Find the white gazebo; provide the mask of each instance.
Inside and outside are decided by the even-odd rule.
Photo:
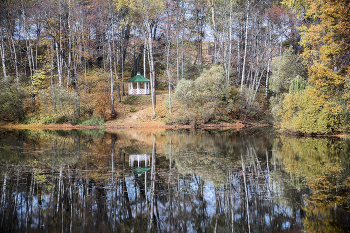
[[[137,75],[128,80],[128,94],[131,95],[146,95],[150,94],[149,87],[150,80],[141,75],[139,71],[137,74]]]

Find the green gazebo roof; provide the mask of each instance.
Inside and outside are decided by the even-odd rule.
[[[137,174],[139,175],[137,176],[140,176],[147,171],[151,169],[152,168],[132,168],[134,169],[130,169]]]
[[[139,71],[137,74],[137,75],[126,81],[129,82],[150,82],[150,80],[141,75]]]

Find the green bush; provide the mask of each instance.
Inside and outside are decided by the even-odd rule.
[[[58,85],[54,85],[48,90],[44,90],[39,92],[39,99],[41,100],[41,104],[43,108],[48,114],[52,115],[56,115],[60,118],[64,118],[65,119],[72,124],[76,124],[76,122],[80,115],[80,98],[75,91],[68,91],[64,89],[64,87]]]
[[[174,100],[175,104],[179,109],[179,117],[178,121],[185,123],[189,121],[198,122],[207,122],[212,119],[214,119],[222,114],[226,114],[233,109],[232,103],[236,100],[237,96],[235,90],[232,90],[226,81],[224,69],[220,66],[214,66],[209,70],[205,70],[195,81],[183,79],[181,79],[174,91]]]
[[[104,126],[106,125],[105,122],[101,116],[97,115],[89,119],[81,121],[82,120],[78,120],[77,124],[79,125],[90,126]]]
[[[68,122],[68,120],[63,116],[58,116],[52,115],[54,116],[46,116],[41,118],[41,123],[44,124],[63,124]]]
[[[149,95],[129,95],[125,97],[122,102],[123,104],[132,105],[137,105],[149,102],[151,100],[151,96]]]
[[[288,50],[285,50],[282,56],[276,57],[272,60],[271,67],[272,74],[270,80],[270,89],[275,93],[284,93],[288,91],[289,89],[291,80],[295,78],[298,74],[298,57],[294,54],[293,49],[291,46]]]
[[[18,120],[22,120],[24,117],[25,113],[23,104],[26,94],[25,90],[21,87],[18,87],[17,84],[8,83],[2,80],[0,80],[0,120],[11,121]]]
[[[337,101],[329,99],[330,100],[324,100],[316,95],[313,88],[309,87],[303,91],[286,94],[283,103],[283,108],[281,108],[277,115],[281,116],[283,127],[291,130],[309,134],[316,133],[324,134],[337,132],[342,130],[342,106]]]
[[[22,124],[30,124],[41,123],[41,119],[39,117],[35,116],[28,118],[26,118],[20,121]]]
[[[296,92],[303,91],[306,87],[307,83],[306,82],[301,76],[297,75],[294,79],[291,80],[289,88],[289,93],[291,94]]]

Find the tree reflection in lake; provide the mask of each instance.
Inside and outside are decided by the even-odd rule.
[[[113,133],[108,133],[101,131],[22,131],[18,132],[1,132],[0,141],[0,185],[1,191],[0,232],[219,232],[347,232],[349,227],[348,197],[349,175],[349,142],[329,139],[295,138],[269,136],[269,134],[258,136],[235,134],[228,136],[203,132],[180,132],[142,133],[129,131]],[[138,163],[140,169],[134,169],[128,161],[131,154],[149,154],[151,161]]]

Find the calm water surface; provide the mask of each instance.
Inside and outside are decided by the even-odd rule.
[[[116,131],[112,133],[101,131],[0,131],[0,232],[350,232],[349,198],[350,184],[350,141],[330,138],[299,138],[272,134],[265,129],[264,131],[253,130],[242,133],[227,132],[178,132],[170,131],[158,132]]]

